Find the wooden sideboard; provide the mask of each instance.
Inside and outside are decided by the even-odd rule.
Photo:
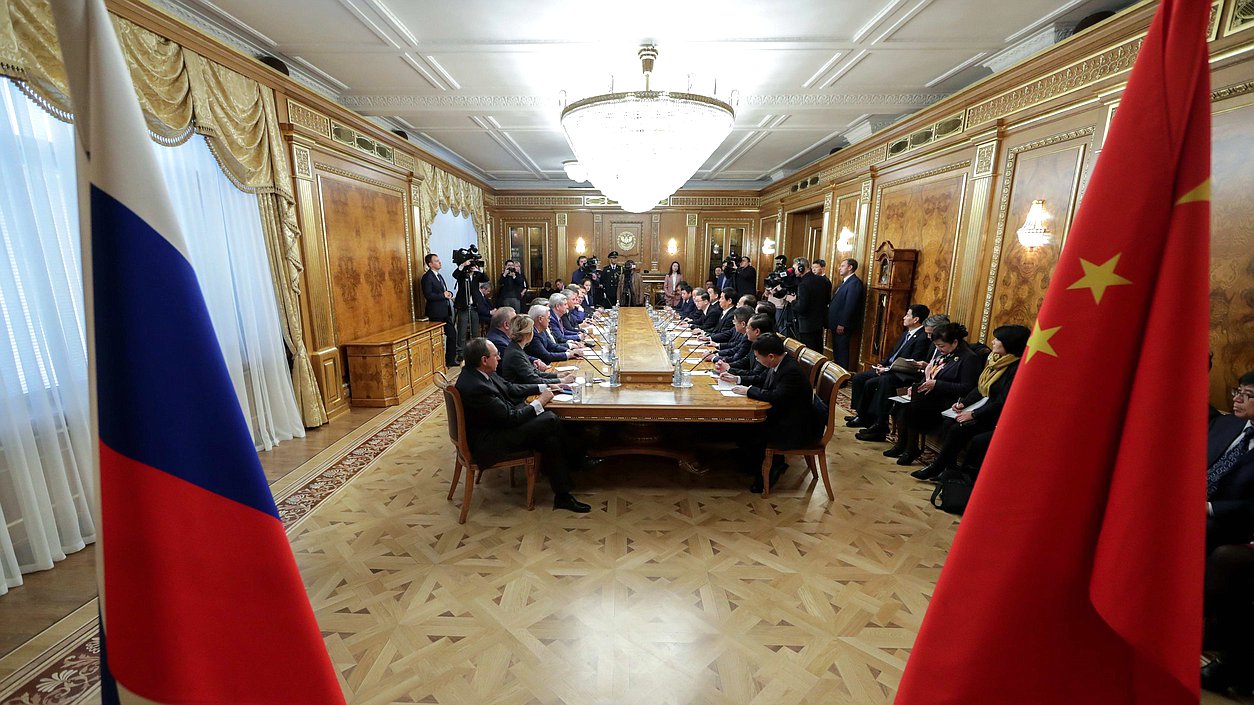
[[[403,325],[343,344],[347,356],[351,402],[355,406],[379,407],[396,405],[432,386],[435,371],[445,371],[444,323],[421,321]]]

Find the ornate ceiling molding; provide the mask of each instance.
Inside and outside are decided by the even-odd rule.
[[[555,113],[559,107],[557,96],[529,95],[486,95],[448,94],[426,95],[404,94],[364,94],[360,95],[344,95],[339,98],[342,105],[354,110],[369,112],[378,112],[401,109],[432,111],[455,111],[474,110],[495,111],[528,110],[551,105]],[[792,93],[788,94],[754,94],[741,96],[740,105],[757,108],[805,109],[821,109],[837,107],[873,108],[879,106],[899,108],[924,108],[946,98],[950,94],[912,93],[835,93],[828,94]]]

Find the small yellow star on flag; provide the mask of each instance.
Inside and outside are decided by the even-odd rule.
[[[1107,287],[1133,284],[1131,281],[1115,273],[1115,269],[1121,256],[1121,252],[1099,266],[1082,258],[1080,260],[1085,275],[1067,288],[1076,289],[1087,288],[1091,290],[1096,303],[1099,304]]]
[[[1177,200],[1176,205],[1195,202],[1210,201],[1211,191],[1211,179],[1208,178],[1196,187],[1182,196]]]
[[[1042,330],[1038,321],[1034,325],[1031,335],[1027,343],[1027,349],[1024,362],[1029,362],[1037,352],[1057,357],[1057,354],[1048,341],[1060,330],[1061,326]]]

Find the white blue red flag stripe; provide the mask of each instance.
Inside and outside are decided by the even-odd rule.
[[[95,427],[98,433],[98,557],[101,615],[103,700],[107,703],[287,704],[344,702],[226,368],[136,100],[129,75],[102,0],[58,0],[52,3],[74,103],[79,151],[80,199],[85,196],[83,250]]]

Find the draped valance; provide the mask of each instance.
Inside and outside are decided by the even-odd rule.
[[[237,187],[259,198],[285,341],[293,359],[293,381],[297,399],[307,426],[319,426],[327,420],[303,338],[299,309],[299,281],[302,265],[290,167],[278,122],[273,90],[117,15],[111,15],[145,118],[155,140],[168,145],[182,143],[195,132],[203,135],[224,172]],[[15,79],[25,92],[51,113],[68,122],[73,119],[64,67],[48,0],[0,0],[0,74]]]
[[[419,211],[421,219],[421,232],[424,240],[429,240],[431,225],[439,212],[451,212],[455,215],[471,218],[477,233],[482,250],[486,243],[484,202],[482,189],[475,185],[426,162],[419,162],[422,179],[419,191],[420,196]]]

